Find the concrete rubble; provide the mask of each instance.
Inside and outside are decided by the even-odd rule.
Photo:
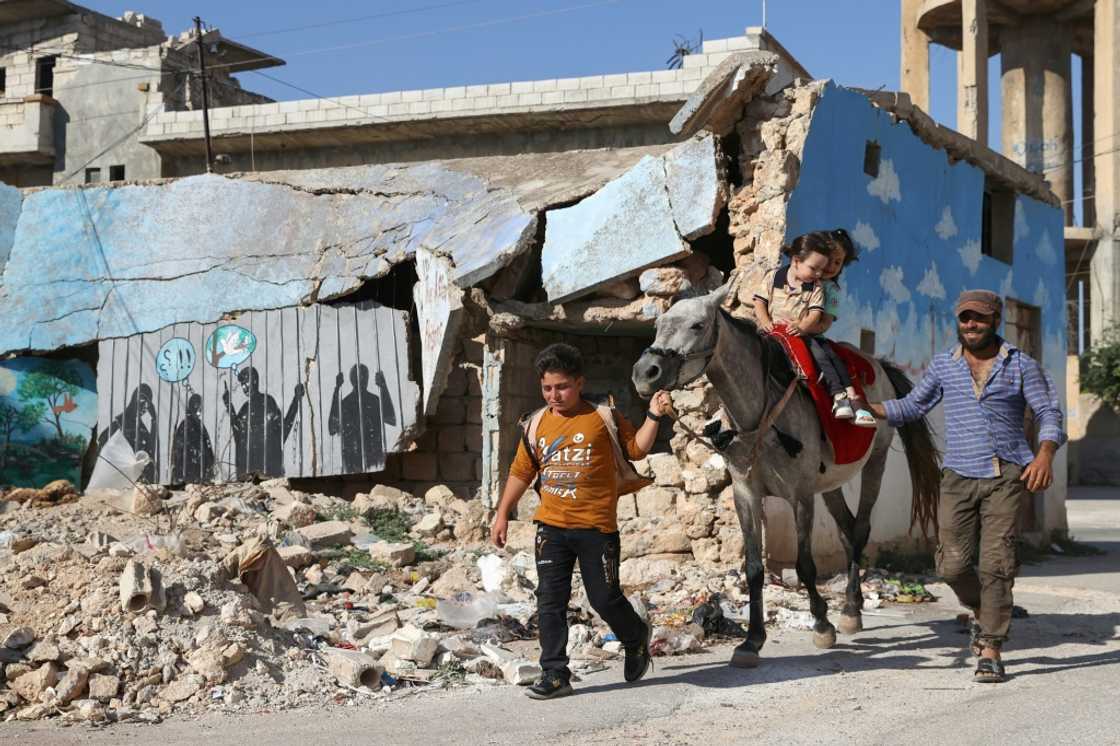
[[[59,716],[68,722],[149,721],[213,709],[232,712],[328,704],[355,705],[452,686],[529,685],[539,676],[531,522],[513,521],[508,548],[499,552],[481,542],[491,514],[457,505],[465,501],[440,484],[419,497],[383,484],[351,501],[302,491],[279,479],[257,484],[193,485],[170,493],[156,519],[123,512],[101,496],[35,507],[30,501],[0,513],[0,533],[36,538],[25,550],[0,547],[0,662],[0,714],[9,721]],[[681,442],[683,461],[662,453],[638,464],[656,483],[619,501],[623,554],[621,579],[643,616],[653,624],[652,649],[657,656],[699,651],[715,637],[742,632],[748,602],[739,572],[743,548],[723,459],[701,447]],[[590,608],[578,582],[571,603],[570,657],[577,677],[622,656],[621,645]],[[766,592],[771,623],[800,628],[808,617],[806,597],[774,577]],[[919,602],[914,586],[872,572],[864,586],[870,609],[891,600]],[[701,385],[676,393],[678,409],[693,427],[715,406],[708,387]],[[286,519],[295,503],[314,510],[315,522],[295,530]],[[845,581],[839,577],[824,589],[834,603],[841,598]],[[240,511],[199,511],[203,505],[241,503]],[[431,529],[457,517],[435,539]]]

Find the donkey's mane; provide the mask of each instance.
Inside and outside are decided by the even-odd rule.
[[[756,324],[753,320],[733,316],[725,309],[721,307],[719,311],[725,322],[738,332],[751,335],[758,339],[763,350],[768,353],[769,361],[768,371],[770,379],[782,387],[787,387],[796,374],[785,349],[773,336],[760,332]]]

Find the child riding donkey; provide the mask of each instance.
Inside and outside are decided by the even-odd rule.
[[[832,417],[841,420],[850,420],[858,427],[876,428],[876,420],[853,385],[847,366],[823,335],[831,326],[837,315],[839,303],[839,286],[836,280],[845,265],[856,260],[855,249],[846,231],[838,230],[830,232],[811,232],[798,237],[782,250],[790,259],[790,264],[766,273],[754,294],[754,310],[758,326],[762,331],[771,332],[777,327],[792,337],[803,337],[832,399]]]

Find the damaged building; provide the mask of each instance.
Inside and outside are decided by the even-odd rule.
[[[635,421],[646,408],[630,384],[630,368],[653,336],[653,324],[675,299],[709,291],[732,278],[740,300],[753,271],[775,265],[783,241],[810,230],[846,227],[862,255],[843,275],[843,312],[831,335],[899,363],[913,377],[956,336],[951,304],[963,287],[997,287],[1009,300],[1006,336],[1043,362],[1063,389],[1066,351],[1061,208],[1041,177],[933,121],[902,94],[857,91],[814,79],[765,30],[749,29],[744,37],[709,41],[678,70],[275,103],[242,103],[212,111],[215,149],[230,156],[230,173],[204,174],[200,111],[164,111],[151,118],[138,142],[156,156],[162,180],[65,188],[0,188],[1,305],[8,320],[0,336],[7,401],[27,409],[18,379],[30,359],[59,381],[55,403],[42,401],[37,422],[16,422],[5,447],[28,455],[56,437],[44,422],[56,406],[64,409],[89,475],[96,450],[116,438],[149,455],[143,477],[164,484],[281,476],[349,496],[383,482],[419,494],[437,483],[493,506],[518,440],[517,418],[540,403],[532,359],[543,344],[565,340],[585,352],[589,391],[609,396]],[[722,456],[666,427],[656,451],[642,465],[657,483],[619,502],[625,552],[654,574],[685,560],[733,566],[742,560],[742,545]],[[900,455],[891,459],[872,529],[872,546],[911,541],[908,473]],[[1037,534],[1064,527],[1065,468],[1059,459],[1054,485],[1024,509],[1023,528]],[[704,381],[673,395],[683,422],[696,429],[720,405]],[[792,518],[773,500],[767,549],[772,562],[792,563]],[[834,527],[822,522],[817,554],[829,568],[843,563]],[[7,469],[3,481],[27,485],[29,478]],[[80,456],[69,467],[80,478]]]

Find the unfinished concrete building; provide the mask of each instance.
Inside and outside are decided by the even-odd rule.
[[[161,158],[133,137],[158,113],[201,109],[203,96],[198,71],[198,54],[194,30],[168,38],[158,20],[130,11],[115,19],[64,0],[3,0],[0,4],[0,180],[17,187],[148,179],[162,175]],[[218,64],[209,74],[211,106],[269,103],[270,98],[243,90],[233,73],[282,65],[283,61],[228,39],[215,29],[204,32],[204,42]]]
[[[932,42],[958,51],[957,130],[979,142],[986,142],[989,129],[989,98],[988,63],[991,56],[1000,55],[1001,141],[1004,155],[1047,179],[1063,206],[1070,348],[1080,354],[1120,320],[1120,150],[1115,139],[1120,129],[1120,1],[1110,0],[901,0],[901,82],[914,104],[928,110],[930,91],[929,46]],[[1120,483],[1120,416],[1079,392],[1076,358],[1070,360],[1070,455],[1074,480],[1089,483]],[[1080,57],[1080,149],[1075,151],[1073,104],[1076,82],[1072,70],[1072,57]],[[1082,190],[1075,192],[1075,168],[1081,169]],[[1075,224],[1075,204],[1080,202],[1081,224]]]

